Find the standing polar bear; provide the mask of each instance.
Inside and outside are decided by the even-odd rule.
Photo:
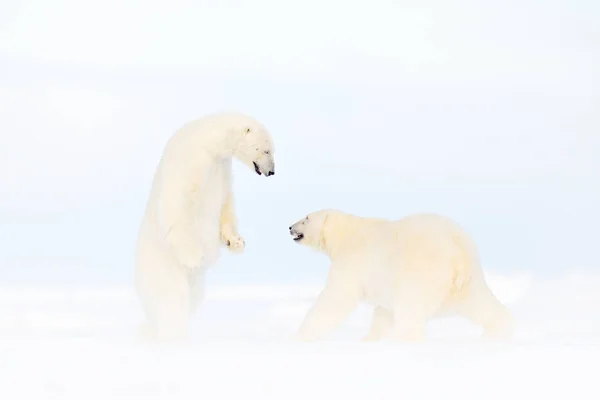
[[[377,341],[388,335],[391,340],[405,341],[424,340],[427,321],[439,314],[456,313],[483,327],[486,337],[507,338],[512,334],[513,320],[507,308],[497,300],[486,283],[479,262],[476,247],[467,234],[450,219],[433,214],[414,214],[395,221],[354,216],[337,210],[321,210],[310,214],[290,227],[289,231],[295,241],[327,255],[332,260],[325,288],[307,314],[296,336],[297,340],[318,340],[336,327],[363,301],[375,307],[370,331],[363,341]]]
[[[246,244],[238,232],[232,189],[232,157],[236,158],[260,175],[274,176],[274,149],[270,134],[263,125],[251,117],[238,113],[216,113],[186,124],[171,137],[166,145],[154,177],[149,198],[139,232],[135,258],[135,287],[142,304],[146,319],[141,328],[141,335],[156,339],[182,339],[187,337],[189,318],[203,298],[205,271],[219,259],[220,245],[226,245],[233,253],[242,253]]]

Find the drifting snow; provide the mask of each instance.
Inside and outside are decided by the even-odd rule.
[[[0,399],[235,399],[255,397],[263,399],[375,399],[379,398],[426,399],[526,399],[552,396],[573,399],[598,399],[600,392],[595,382],[600,354],[600,277],[584,273],[554,279],[535,279],[529,276],[490,277],[490,286],[515,314],[519,325],[516,337],[511,343],[486,343],[479,340],[480,329],[458,318],[445,318],[432,321],[429,327],[431,340],[425,344],[361,343],[357,340],[368,330],[371,310],[363,306],[326,340],[318,343],[294,343],[287,340],[299,325],[322,286],[209,286],[206,300],[194,324],[194,341],[188,345],[155,347],[135,342],[134,330],[141,317],[136,297],[130,288],[0,288]]]

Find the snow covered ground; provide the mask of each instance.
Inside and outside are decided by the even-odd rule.
[[[23,399],[234,399],[256,397],[262,399],[531,399],[555,397],[562,399],[599,399],[600,391],[597,381],[600,356],[600,274],[576,272],[566,276],[539,278],[527,275],[488,277],[492,288],[513,311],[519,324],[516,338],[510,343],[485,343],[478,340],[479,329],[458,318],[437,319],[430,324],[431,341],[417,345],[358,342],[368,329],[371,310],[363,306],[337,331],[326,340],[318,343],[292,343],[287,340],[299,325],[321,287],[318,282],[311,286],[240,286],[210,285],[201,312],[194,321],[194,342],[186,346],[152,347],[134,341],[135,328],[141,316],[132,288],[76,288],[0,287],[0,399],[12,400]]]

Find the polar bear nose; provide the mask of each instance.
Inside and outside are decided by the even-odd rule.
[[[270,176],[275,175],[275,172],[273,171],[268,171],[267,174],[267,176]]]

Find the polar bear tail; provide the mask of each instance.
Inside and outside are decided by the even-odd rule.
[[[454,242],[457,247],[457,253],[454,262],[453,292],[457,294],[466,292],[472,281],[478,277],[476,276],[481,269],[477,250],[474,244],[468,237],[464,235],[455,235]]]
[[[470,281],[470,266],[467,260],[460,258],[456,258],[454,264],[454,273],[452,287],[453,288],[452,292],[456,294],[463,292],[468,285]]]

